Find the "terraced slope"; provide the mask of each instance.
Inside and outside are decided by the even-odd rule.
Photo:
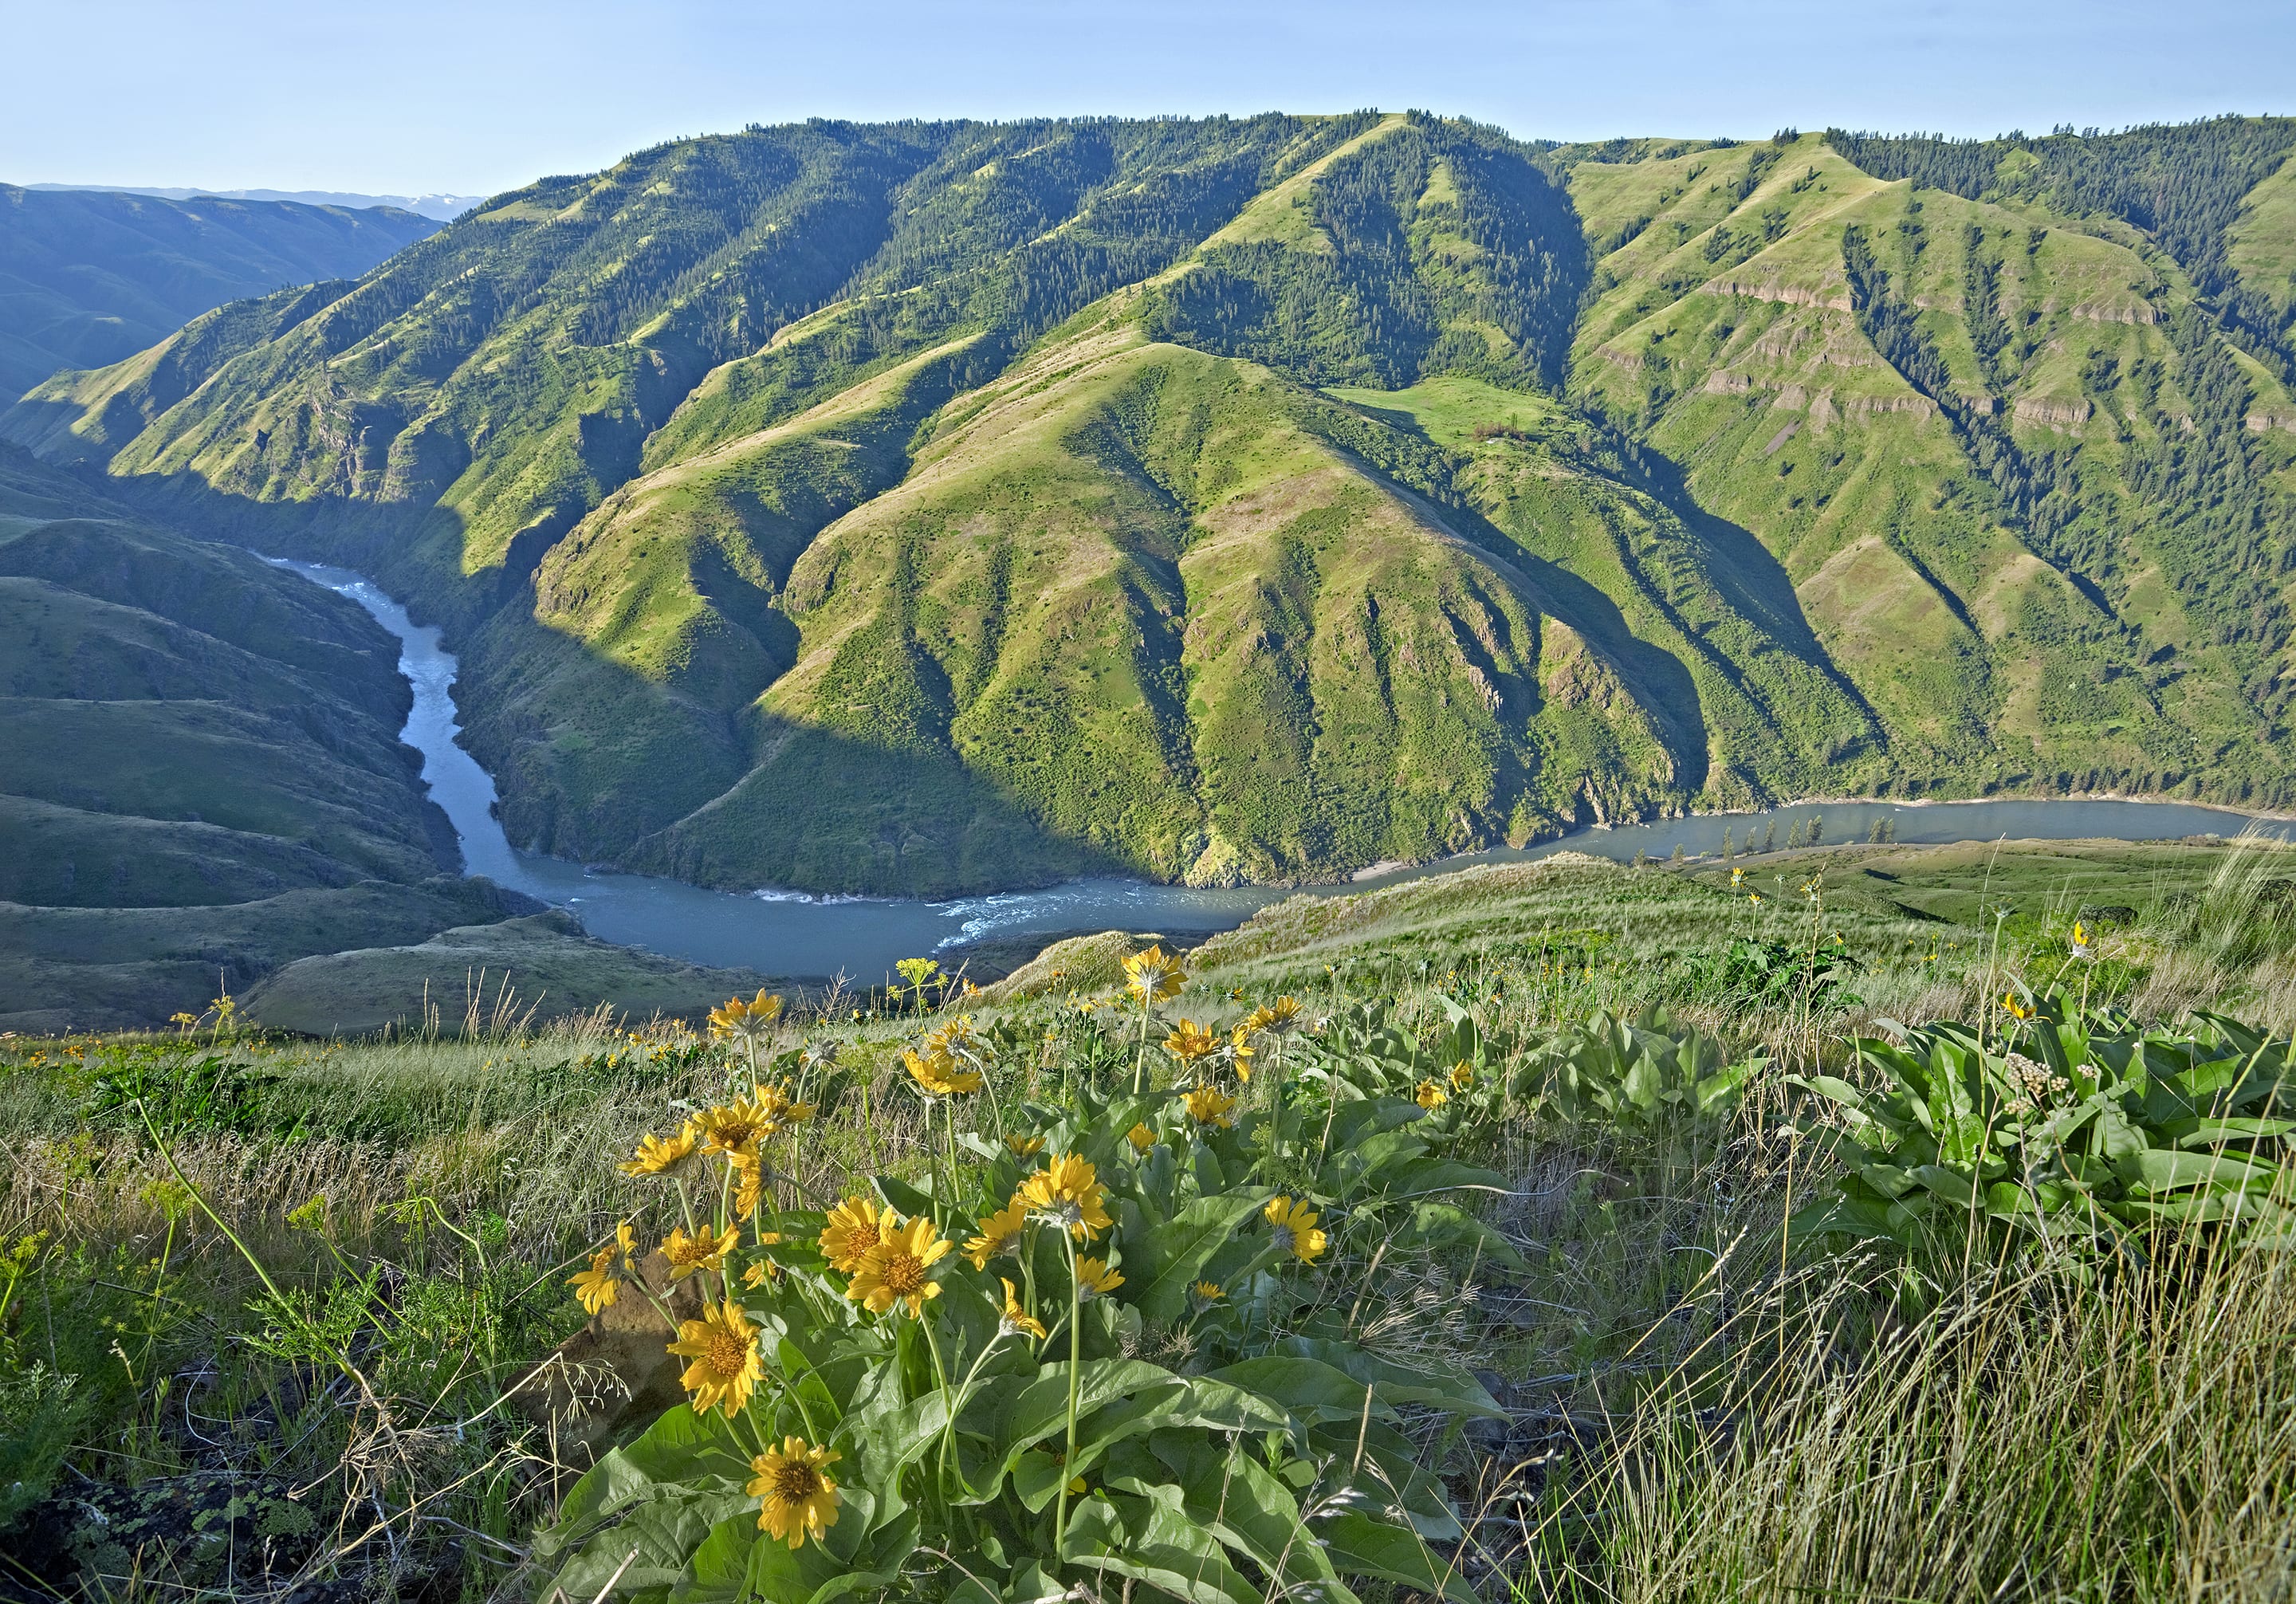
[[[1200,880],[1316,878],[1638,814],[1816,792],[2104,786],[2288,799],[2289,355],[2268,292],[2287,246],[2275,122],[1969,149],[1838,135],[1746,144],[1531,148],[1470,124],[1367,113],[1333,119],[787,127],[673,144],[502,197],[362,280],[226,307],[129,363],[55,380],[0,418],[0,428],[181,516],[368,568],[455,633],[471,741],[499,779],[514,840],[721,884],[942,894],[1107,868]]]
[[[2280,421],[2296,419],[2281,376],[2221,331],[2178,260],[2120,217],[2055,215],[2030,199],[1978,200],[1862,172],[1824,139],[1703,151],[1626,165],[1584,163],[1572,168],[1572,192],[1603,255],[1576,343],[1572,397],[1634,431],[1702,512],[1757,536],[1789,576],[1819,642],[1865,694],[1888,732],[1890,766],[1910,789],[2028,783],[2157,790],[2193,782],[2235,800],[2286,797],[2292,439]]]
[[[223,303],[315,280],[357,276],[439,225],[429,218],[387,207],[362,209],[217,198],[176,200],[113,192],[29,190],[0,183],[0,398],[13,398],[61,369],[94,367],[125,359]]]

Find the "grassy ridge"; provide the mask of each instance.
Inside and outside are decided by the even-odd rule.
[[[494,912],[487,888],[455,880],[452,831],[423,794],[415,754],[397,741],[412,694],[397,671],[397,644],[355,605],[237,549],[191,539],[145,520],[12,447],[0,448],[0,711],[9,729],[8,761],[0,775],[0,1017],[21,1027],[157,1020],[296,957],[358,938],[407,939]]]
[[[1246,1130],[1337,1073],[1400,1084],[1399,1125],[1416,1075],[1451,1089],[1428,1121],[1457,1133],[1442,1168],[1496,1182],[1390,1218],[1316,1194],[1328,1242],[1315,1264],[1285,1269],[1308,1297],[1268,1331],[1280,1354],[1329,1353],[1336,1332],[1378,1364],[1324,1393],[1339,1466],[1365,1437],[1413,1468],[1456,1519],[1425,1544],[1458,1599],[1741,1596],[1749,1573],[1796,1590],[1972,1601],[2087,1591],[2138,1600],[2278,1598],[2288,1577],[2290,1284],[2285,1256],[2162,1230],[2106,1271],[2062,1244],[1978,1263],[1790,1232],[1784,1221],[1841,1183],[1838,1131],[1789,1073],[1855,1074],[1847,1037],[1878,1012],[1978,1020],[2001,1043],[2004,986],[2072,987],[2171,1019],[2191,1002],[2289,1022],[2287,853],[2251,845],[2013,843],[1996,848],[1850,847],[1739,861],[1784,906],[1759,912],[1718,863],[1637,869],[1565,859],[1280,906],[1198,953],[1147,1036],[1157,1087],[1175,1071],[1159,1040],[1181,1018],[1223,1027],[1285,987],[1306,1004],[1299,1029],[1263,1034],[1232,1114]],[[48,1588],[336,1586],[414,1592],[520,1591],[562,1559],[535,1544],[583,1468],[679,1396],[654,1392],[665,1336],[603,1319],[570,1351],[648,1390],[629,1404],[600,1376],[598,1414],[549,1419],[504,1392],[584,1321],[565,1283],[626,1219],[643,1246],[686,1223],[678,1191],[616,1172],[641,1133],[750,1087],[747,1055],[670,1026],[628,1034],[597,1019],[523,1031],[479,1013],[472,1029],[316,1044],[211,1026],[168,1036],[0,1041],[0,1536]],[[775,1164],[824,1202],[890,1174],[910,1209],[942,1174],[1011,1166],[1006,1145],[1129,1084],[1142,1013],[1097,939],[1023,996],[975,1011],[964,1049],[988,1084],[948,1113],[912,1099],[900,1050],[950,1019],[905,997],[784,1019],[759,1052],[821,1109]],[[1711,1111],[1578,1108],[1560,1089],[1604,1074],[1603,1042],[1673,1046],[1685,1027],[1611,1022],[1654,1003],[1767,1059]],[[1745,941],[1811,923],[1796,886],[1824,873],[1820,937],[1840,929],[1859,962],[1808,994],[1736,962]],[[1131,1328],[1130,1355],[1193,1376],[1223,1357],[1185,1314]],[[1401,1379],[1472,1379],[1497,1410],[1457,1429],[1415,1407]],[[1251,1161],[1237,1133],[1183,1125],[1177,1104],[1152,1114],[1193,1166]],[[1119,1220],[1095,1247],[1142,1285],[1159,1245]],[[920,1551],[884,1597],[954,1594],[960,1574]],[[866,1522],[859,1428],[841,1435],[842,1521]],[[723,1543],[757,1540],[755,1503],[727,1489]],[[2091,902],[2115,905],[2086,956],[2069,949],[2072,920]],[[2253,939],[2228,965],[2206,942],[2236,924]],[[1370,1166],[1396,1144],[1382,1134],[1339,1157]]]
[[[439,226],[428,218],[385,206],[362,209],[217,198],[179,200],[98,191],[43,192],[0,183],[0,395],[12,398],[62,369],[93,369],[118,362],[164,339],[190,319],[241,298],[264,295],[279,285],[356,276]]]
[[[1329,119],[785,127],[675,143],[504,196],[361,282],[224,310],[112,371],[60,377],[0,425],[193,517],[362,565],[455,631],[469,741],[498,779],[513,840],[719,883],[940,894],[1115,867],[1169,879],[1286,880],[1549,833],[1569,823],[1833,791],[1920,795],[2112,789],[2269,805],[2286,800],[2296,421],[2277,304],[2284,126],[2269,119],[1975,147],[1845,135],[1534,148],[1460,121],[1368,113]]]

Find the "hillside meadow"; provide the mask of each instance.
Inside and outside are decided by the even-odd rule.
[[[503,1010],[332,1041],[263,1031],[229,1002],[158,1035],[0,1038],[0,1585],[12,1597],[582,1598],[1319,1599],[2284,1598],[2296,1575],[2292,1128],[2292,904],[2286,850],[2249,842],[1835,847],[1636,868],[1570,857],[1279,905],[1185,954],[1117,932],[1060,944],[985,989],[920,959],[890,992],[723,1000],[706,1030],[598,1012],[535,1030]]]

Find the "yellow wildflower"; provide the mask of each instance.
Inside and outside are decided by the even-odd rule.
[[[644,1136],[633,1158],[619,1165],[619,1168],[625,1174],[636,1175],[663,1173],[691,1155],[695,1148],[698,1133],[690,1121],[674,1136],[664,1139],[649,1133]]]
[[[1166,1000],[1177,994],[1186,980],[1185,971],[1177,955],[1167,955],[1159,944],[1123,960],[1129,991],[1144,1003]]]
[[[2032,1018],[2036,1011],[2021,1001],[2013,991],[2005,994],[2003,1005],[2007,1011],[2021,1021]]]
[[[828,1213],[824,1228],[818,1238],[818,1247],[834,1271],[849,1274],[857,1269],[864,1256],[882,1242],[899,1221],[898,1215],[864,1194],[856,1194]]]
[[[1111,1269],[1103,1259],[1086,1257],[1078,1261],[1077,1267],[1077,1281],[1080,1300],[1088,1302],[1098,1297],[1105,1295],[1124,1283],[1125,1277]]]
[[[939,1286],[926,1274],[931,1265],[951,1251],[951,1243],[939,1236],[931,1220],[917,1218],[890,1232],[881,1242],[864,1256],[847,1289],[845,1296],[880,1314],[888,1312],[897,1302],[906,1302],[911,1316],[921,1316],[923,1302],[939,1295]]]
[[[1207,1305],[1220,1301],[1225,1296],[1224,1289],[1218,1283],[1208,1281],[1199,1281],[1193,1284],[1193,1290],[1195,1297]]]
[[[758,1344],[758,1329],[731,1299],[706,1310],[703,1318],[680,1322],[679,1340],[668,1346],[669,1354],[692,1361],[681,1377],[697,1414],[719,1406],[729,1419],[743,1408],[764,1373]]]
[[[824,1474],[822,1468],[841,1458],[833,1449],[810,1446],[804,1438],[790,1435],[778,1451],[771,1449],[751,1459],[752,1477],[745,1490],[762,1500],[758,1526],[774,1539],[785,1540],[791,1551],[800,1549],[808,1534],[818,1544],[826,1528],[836,1524],[841,1498],[836,1483]]]
[[[779,1127],[760,1098],[737,1097],[732,1102],[705,1110],[695,1122],[705,1152],[736,1157],[753,1155],[760,1143]]]
[[[1474,1076],[1472,1067],[1467,1060],[1462,1060],[1456,1063],[1449,1073],[1449,1079],[1454,1089],[1464,1093],[1472,1086]]]
[[[1219,1036],[1214,1032],[1193,1020],[1181,1019],[1162,1043],[1165,1050],[1179,1060],[1184,1069],[1214,1052],[1219,1044]]]
[[[570,1279],[568,1283],[575,1291],[578,1302],[586,1313],[594,1316],[615,1304],[619,1297],[620,1283],[611,1268],[615,1256],[614,1248],[609,1247],[599,1249],[592,1257],[589,1268]]]
[[[1004,1208],[980,1220],[980,1234],[968,1240],[963,1250],[979,1270],[985,1270],[988,1258],[1016,1249],[1027,1218],[1026,1207],[1017,1195]]]
[[[1184,1106],[1190,1116],[1200,1125],[1222,1128],[1234,1128],[1233,1114],[1237,1100],[1218,1092],[1215,1087],[1204,1086],[1190,1092],[1184,1100]]]
[[[1046,1329],[1040,1321],[1022,1308],[1017,1298],[1014,1283],[1008,1278],[1000,1278],[1004,1293],[1004,1304],[1000,1321],[1001,1330],[1007,1335],[1028,1335],[1041,1341],[1047,1336]]]
[[[737,1157],[733,1159],[736,1187],[734,1206],[736,1217],[747,1219],[755,1215],[764,1199],[766,1188],[766,1171],[762,1153]]]
[[[1268,1203],[1263,1212],[1273,1226],[1273,1237],[1279,1249],[1303,1263],[1312,1264],[1328,1247],[1327,1234],[1317,1227],[1319,1215],[1308,1207],[1304,1199],[1296,1203],[1289,1196],[1277,1196]]]
[[[1159,1139],[1155,1132],[1144,1123],[1136,1123],[1127,1134],[1127,1139],[1137,1154],[1144,1156],[1155,1146]]]
[[[1044,1138],[1037,1136],[1027,1136],[1007,1135],[1004,1139],[1004,1143],[1011,1151],[1024,1160],[1034,1157],[1044,1150],[1046,1144]]]
[[[682,1227],[675,1227],[660,1248],[671,1268],[672,1281],[679,1281],[701,1270],[717,1271],[722,1269],[724,1255],[738,1244],[739,1228],[729,1227],[722,1237],[713,1237],[706,1229],[690,1238]]]
[[[1419,1081],[1415,1092],[1415,1101],[1423,1109],[1432,1111],[1447,1102],[1448,1095],[1441,1084],[1431,1078]]]
[[[1032,1212],[1047,1217],[1071,1232],[1078,1240],[1088,1240],[1112,1223],[1103,1204],[1103,1189],[1097,1182],[1095,1167],[1084,1159],[1072,1155],[1059,1157],[1024,1182],[1018,1195]]]
[[[913,1049],[904,1050],[904,1062],[910,1076],[922,1091],[929,1096],[945,1097],[978,1091],[982,1084],[982,1076],[976,1071],[963,1068],[948,1052],[938,1051],[922,1057]]]
[[[1231,1060],[1240,1082],[1248,1084],[1252,1071],[1251,1063],[1255,1052],[1250,1043],[1250,1030],[1247,1025],[1240,1024],[1232,1030],[1229,1048]]]
[[[750,1002],[735,996],[708,1015],[712,1035],[753,1041],[767,1034],[777,1021],[783,1009],[783,999],[760,989]]]

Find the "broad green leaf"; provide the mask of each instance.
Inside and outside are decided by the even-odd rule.
[[[1262,1604],[1260,1593],[1230,1564],[1215,1536],[1185,1513],[1176,1488],[1135,1484],[1133,1489],[1090,1497],[1072,1511],[1069,1526],[1061,1538],[1061,1558],[1071,1563],[1142,1582],[1163,1593],[1197,1604]]]
[[[1478,1604],[1477,1596],[1463,1578],[1408,1527],[1384,1523],[1361,1511],[1349,1509],[1319,1524],[1316,1534],[1325,1542],[1328,1558],[1341,1573],[1371,1576],[1455,1600],[1456,1604]]]
[[[1272,1345],[1273,1354],[1311,1359],[1342,1372],[1358,1385],[1374,1383],[1380,1399],[1390,1404],[1427,1403],[1459,1414],[1504,1419],[1506,1413],[1472,1377],[1413,1369],[1365,1353],[1349,1344],[1300,1336],[1281,1338]]]
[[[1161,1325],[1172,1324],[1187,1313],[1193,1287],[1211,1261],[1273,1194],[1264,1188],[1255,1188],[1192,1200],[1160,1231],[1128,1241],[1124,1271],[1139,1289],[1125,1289],[1125,1294],[1148,1319]]]
[[[620,1522],[596,1535],[557,1573],[553,1584],[571,1598],[592,1600],[605,1590],[611,1578],[617,1594],[624,1597],[644,1589],[673,1587],[685,1575],[689,1560],[704,1545],[715,1527],[754,1502],[742,1491],[714,1490],[667,1492],[636,1506]]]
[[[2245,1158],[2229,1152],[2195,1152],[2152,1148],[2122,1163],[2120,1169],[2126,1178],[2154,1193],[2198,1186],[2227,1191],[2267,1191],[2279,1172],[2277,1166],[2263,1159]]]

